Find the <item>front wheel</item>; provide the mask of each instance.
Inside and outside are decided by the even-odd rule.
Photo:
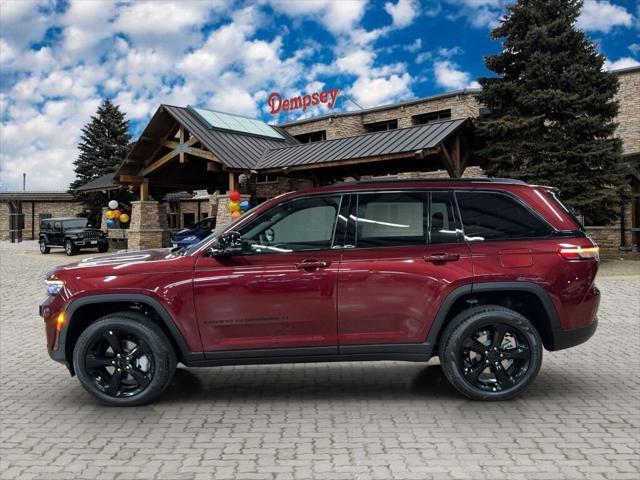
[[[98,245],[98,251],[101,253],[105,253],[109,250],[109,246],[108,244]]]
[[[115,406],[132,406],[146,404],[155,399],[168,385],[173,377],[177,361],[172,345],[160,327],[143,315],[132,312],[122,312],[109,315],[91,324],[82,332],[74,348],[73,363],[75,371],[83,387],[92,395],[103,403]]]
[[[539,334],[528,319],[514,311],[500,306],[489,305],[475,307],[462,312],[453,319],[443,334],[441,341],[440,361],[446,377],[459,392],[474,400],[506,400],[515,397],[527,388],[538,374],[542,360],[542,344]]]
[[[67,256],[71,256],[77,253],[77,248],[73,243],[71,240],[66,240],[65,243],[65,252]]]

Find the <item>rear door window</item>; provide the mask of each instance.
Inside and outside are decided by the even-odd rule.
[[[468,241],[479,241],[502,240],[532,238],[548,236],[551,232],[551,227],[527,207],[517,200],[509,195],[497,192],[475,191],[457,191],[456,196],[461,214],[465,238]]]

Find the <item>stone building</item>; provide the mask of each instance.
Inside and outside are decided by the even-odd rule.
[[[37,239],[39,228],[40,220],[46,218],[69,217],[75,217],[84,212],[84,206],[80,203],[75,201],[73,195],[65,192],[0,192],[0,240],[11,240],[12,236],[16,239],[20,236],[23,240]]]

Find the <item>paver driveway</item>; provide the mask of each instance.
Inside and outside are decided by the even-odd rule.
[[[447,383],[436,360],[425,364],[390,362],[227,367],[195,370],[179,369],[172,385],[159,401],[148,407],[121,409],[98,406],[63,367],[49,360],[45,349],[43,327],[36,308],[44,293],[42,278],[48,269],[68,259],[59,253],[40,257],[33,241],[20,245],[0,244],[1,304],[0,343],[1,425],[0,478],[5,479],[230,479],[440,479],[638,479],[640,475],[640,262],[604,266],[598,283],[603,291],[599,331],[586,345],[556,353],[546,353],[538,379],[523,397],[506,403],[481,403],[464,400]]]

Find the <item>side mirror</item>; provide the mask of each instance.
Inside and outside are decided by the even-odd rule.
[[[212,247],[208,250],[207,255],[214,257],[228,257],[242,253],[242,242],[240,234],[235,231],[231,231],[220,236]]]

